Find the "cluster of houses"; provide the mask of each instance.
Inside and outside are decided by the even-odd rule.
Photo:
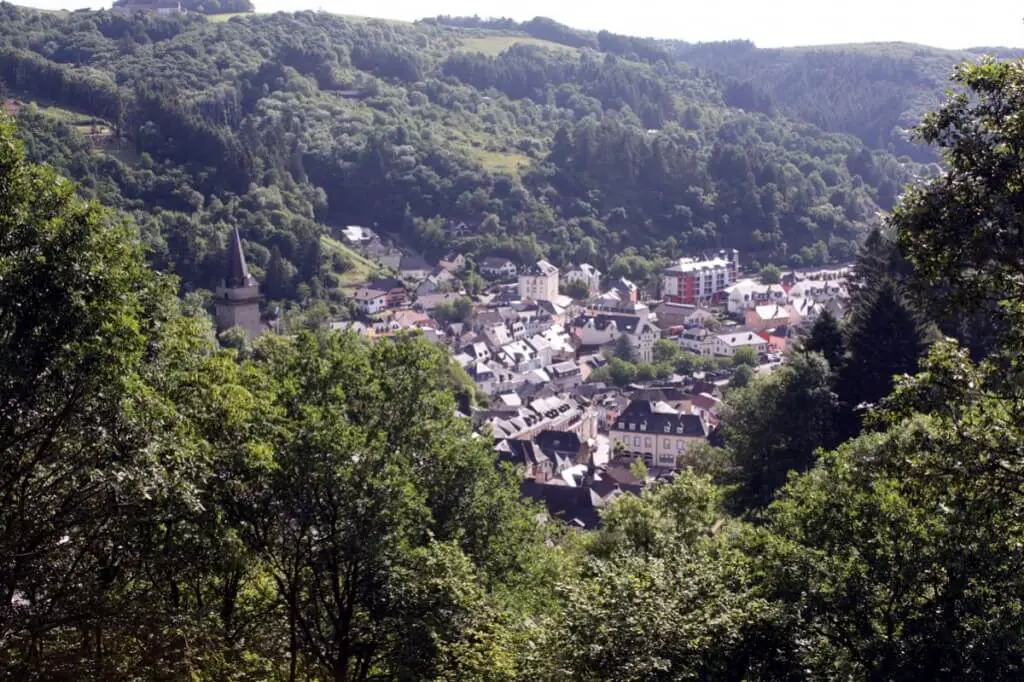
[[[718,426],[718,409],[733,370],[698,372],[622,388],[588,380],[592,372],[608,362],[609,351],[628,343],[634,362],[653,363],[658,340],[667,339],[698,356],[728,358],[750,347],[762,363],[757,371],[772,371],[785,344],[827,308],[841,317],[847,296],[844,270],[788,273],[778,285],[739,278],[739,259],[733,251],[706,260],[684,259],[662,272],[662,295],[657,299],[645,298],[638,287],[627,279],[605,278],[593,265],[581,264],[564,272],[546,260],[523,265],[496,256],[479,260],[476,270],[493,281],[486,293],[470,298],[462,292],[460,278],[468,263],[462,255],[450,254],[433,267],[418,256],[393,251],[366,228],[348,227],[343,234],[350,245],[398,274],[368,280],[351,297],[362,319],[338,321],[331,328],[379,338],[413,328],[446,347],[475,384],[477,401],[461,408],[481,435],[493,439],[496,462],[511,464],[520,472],[523,494],[544,504],[550,515],[587,529],[599,523],[600,509],[621,494],[635,493],[687,466],[693,447],[710,439]],[[226,277],[215,297],[218,327],[242,326],[251,336],[260,333],[258,285],[248,272],[237,233],[231,240]],[[584,284],[588,298],[574,299],[561,293],[569,282]],[[463,308],[457,320],[450,313],[457,303]]]

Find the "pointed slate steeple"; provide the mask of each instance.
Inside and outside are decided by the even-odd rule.
[[[260,307],[262,301],[258,283],[248,270],[239,233],[236,228],[231,234],[226,255],[224,278],[216,290],[214,302],[218,330],[222,331],[236,326],[243,328],[250,339],[254,339],[266,330],[261,320]]]
[[[232,234],[231,241],[229,245],[225,284],[226,288],[235,288],[251,286],[255,283],[249,272],[242,247],[240,235],[236,227]]]

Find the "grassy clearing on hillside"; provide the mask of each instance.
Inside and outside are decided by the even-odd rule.
[[[349,21],[364,23],[369,23],[374,22],[395,25],[410,25],[414,22],[404,20],[375,17],[371,17],[356,15],[332,13],[333,14]]]
[[[25,92],[14,90],[7,97],[19,101],[24,105],[35,104],[41,113],[54,118],[62,122],[80,129],[88,129],[87,121],[95,121],[97,125],[108,126],[108,123],[88,114],[63,107],[55,106],[52,101],[31,95]]]
[[[209,15],[206,16],[207,21],[213,23],[224,23],[235,17],[239,17],[254,16],[259,13],[251,12],[238,12],[234,13],[228,13]]]
[[[513,152],[503,152],[491,151],[474,148],[469,150],[470,154],[480,162],[486,170],[496,173],[501,172],[509,173],[514,175],[530,164],[531,159],[525,155]]]
[[[495,56],[506,50],[514,44],[528,44],[550,49],[566,51],[576,51],[571,47],[553,42],[525,36],[496,35],[490,36],[464,39],[459,49],[463,51],[470,51],[481,52],[490,56]]]
[[[122,140],[121,144],[104,148],[95,150],[97,152],[106,154],[109,156],[117,159],[126,165],[133,167],[141,165],[141,157],[135,150],[134,146],[129,142]]]
[[[332,237],[326,235],[320,238],[324,248],[324,252],[329,255],[335,253],[339,253],[347,259],[352,265],[350,269],[337,276],[339,280],[339,287],[345,294],[350,295],[364,282],[379,270],[378,266]]]

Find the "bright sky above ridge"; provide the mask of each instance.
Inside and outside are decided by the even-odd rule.
[[[516,0],[512,2],[474,2],[470,0],[254,0],[259,11],[318,9],[339,13],[409,20],[441,14],[457,15],[508,16],[521,21],[541,14],[577,28],[593,30],[606,29],[622,34],[680,39],[693,42],[745,38],[763,47],[878,41],[906,41],[948,48],[983,46],[1024,46],[1024,5],[1010,0],[987,0],[977,3],[954,3],[947,0],[862,0],[856,3],[835,3],[824,0],[633,0],[629,2],[605,0]],[[82,0],[21,0],[26,4],[50,9],[109,6],[109,2]]]

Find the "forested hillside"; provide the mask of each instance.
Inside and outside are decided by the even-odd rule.
[[[209,316],[176,298],[174,278],[146,268],[138,232],[111,211],[75,196],[75,187],[51,170],[26,161],[12,124],[0,122],[0,671],[11,680],[210,682],[280,680],[290,682],[635,682],[852,680],[1019,680],[1024,672],[1024,362],[1024,247],[1015,236],[1024,216],[1019,169],[1023,144],[1024,72],[1020,65],[986,65],[961,77],[975,98],[952,101],[922,129],[928,141],[944,147],[947,173],[906,193],[888,224],[893,242],[874,231],[857,265],[848,320],[819,316],[806,346],[792,345],[784,367],[728,394],[722,409],[723,447],[692,446],[692,465],[653,483],[641,494],[610,494],[592,533],[564,524],[519,499],[518,472],[495,466],[493,444],[455,411],[445,351],[416,334],[371,341],[324,330],[263,336],[247,348],[224,348],[216,341]],[[979,363],[949,338],[930,342],[905,294],[938,289],[947,312],[968,315],[989,305],[1000,324]]]
[[[25,106],[17,116],[31,159],[52,163],[82,183],[82,193],[131,214],[142,229],[153,265],[180,274],[185,290],[213,287],[219,254],[229,227],[240,227],[258,277],[267,279],[274,299],[342,299],[339,286],[354,263],[321,240],[333,225],[368,224],[433,258],[455,247],[473,256],[508,255],[522,262],[544,255],[558,264],[578,259],[642,279],[664,258],[716,247],[739,247],[747,259],[799,265],[849,259],[880,211],[891,208],[901,185],[922,170],[908,160],[871,150],[852,136],[829,134],[798,120],[731,107],[724,79],[670,59],[655,44],[606,33],[590,38],[541,19],[529,23],[532,31],[358,20],[311,12],[239,17],[217,23],[200,16],[115,15],[108,12],[46,13],[0,4],[0,76],[12,96],[71,109],[63,121]],[[470,233],[454,239],[444,233],[448,223],[465,221]],[[97,125],[108,137],[89,134]]]
[[[732,80],[726,90],[726,102],[750,110],[778,110],[812,123],[826,130],[853,134],[870,147],[907,155],[925,162],[936,160],[934,150],[911,139],[910,130],[922,122],[924,114],[938,107],[951,83],[950,78],[956,65],[966,61],[976,62],[986,55],[1002,58],[1020,57],[1024,51],[1001,48],[978,48],[960,51],[946,50],[908,43],[873,43],[778,49],[762,49],[747,41],[700,44],[671,43],[670,53],[684,62],[723,74]]]

